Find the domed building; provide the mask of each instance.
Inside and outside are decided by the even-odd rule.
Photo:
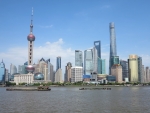
[[[35,73],[34,76],[34,80],[44,80],[44,75],[41,73]]]

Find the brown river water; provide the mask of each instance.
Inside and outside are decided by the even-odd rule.
[[[111,87],[111,90],[79,90],[79,87],[51,87],[51,91],[6,91],[6,88],[0,88],[0,113],[150,113],[150,87],[145,86],[147,87]]]

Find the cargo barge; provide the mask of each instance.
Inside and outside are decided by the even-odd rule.
[[[50,91],[51,89],[47,86],[40,86],[36,88],[32,87],[27,87],[13,88],[6,88],[6,91]]]
[[[111,88],[79,88],[79,90],[111,90]]]

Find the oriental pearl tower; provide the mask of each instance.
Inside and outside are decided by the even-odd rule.
[[[27,37],[28,43],[28,67],[27,65],[26,69],[29,73],[33,73],[35,68],[34,68],[32,64],[33,64],[33,49],[35,38],[35,36],[33,34],[33,23],[32,25],[33,19],[33,8],[32,11],[31,20],[30,29],[30,33]]]

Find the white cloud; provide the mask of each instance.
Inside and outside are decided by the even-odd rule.
[[[44,44],[38,47],[34,47],[33,56],[34,62],[37,63],[39,59],[43,58],[46,59],[50,58],[51,62],[54,66],[54,70],[56,66],[56,58],[57,56],[61,56],[62,62],[62,68],[64,73],[64,69],[68,61],[69,62],[73,63],[74,66],[74,50],[73,50],[70,48],[64,48],[63,45],[64,43],[62,39],[57,40],[59,41],[53,42],[47,42]],[[0,59],[3,59],[7,69],[9,69],[11,63],[17,66],[18,68],[18,65],[23,65],[28,59],[27,60],[28,52],[27,46],[25,47],[16,47],[9,49],[4,53],[0,53]]]

